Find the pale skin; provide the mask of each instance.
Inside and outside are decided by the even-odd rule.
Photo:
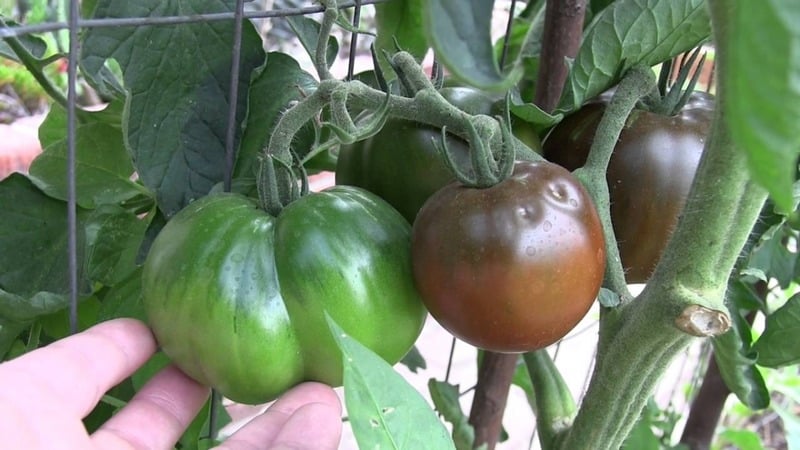
[[[88,449],[151,450],[172,448],[209,396],[209,389],[192,380],[173,366],[169,366],[153,377],[129,403],[90,436],[80,420],[90,413],[106,392],[141,367],[156,350],[156,343],[149,329],[143,323],[129,319],[116,319],[101,324],[0,365],[0,437],[3,448],[46,449]],[[303,383],[286,393],[265,412],[255,418],[225,441],[218,449],[231,450],[279,449],[312,450],[336,449],[340,440],[342,407],[339,398],[330,387],[317,383]]]

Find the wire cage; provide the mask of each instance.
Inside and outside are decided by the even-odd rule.
[[[78,94],[79,74],[80,34],[85,30],[107,27],[168,27],[181,24],[229,21],[235,25],[231,53],[230,79],[224,145],[225,156],[224,189],[230,190],[236,141],[239,89],[242,30],[245,23],[252,20],[263,36],[270,36],[279,44],[293,39],[292,33],[276,19],[285,17],[311,15],[323,12],[324,7],[297,0],[252,1],[236,0],[232,12],[114,18],[110,17],[85,18],[81,13],[81,1],[69,0],[64,19],[33,24],[20,24],[4,22],[0,30],[0,37],[12,44],[30,34],[49,33],[66,33],[66,86],[65,104],[67,116],[64,132],[66,136],[67,206],[69,285],[69,327],[74,333],[78,328],[78,314],[80,289],[78,276],[80,268],[78,245],[78,181],[76,177],[76,153],[79,101]],[[561,368],[566,368],[571,378],[570,382],[578,397],[586,389],[592,369],[593,350],[598,316],[594,313],[553,349],[554,358]],[[683,359],[675,363],[672,375],[666,378],[657,395],[659,402],[679,414],[685,414],[692,394],[696,389],[708,355],[708,346],[692,348]],[[523,392],[511,392],[516,398],[510,406],[517,409],[514,414],[507,414],[507,421],[524,422],[523,438],[502,444],[498,448],[532,448],[536,447],[534,421]],[[344,34],[349,43],[349,48],[346,52],[347,78],[354,75],[358,55],[364,53],[366,39],[360,41],[358,33],[348,33]],[[340,8],[350,10],[354,27],[359,27],[362,20],[362,7],[390,0],[352,0],[340,2]],[[500,11],[508,15],[499,31],[507,32],[513,19],[516,0],[498,2]],[[466,349],[459,356],[464,366],[473,366],[467,377],[474,377],[474,349]],[[432,334],[430,339],[440,339],[443,335]],[[579,347],[581,356],[577,359],[574,354]],[[23,165],[17,165],[13,170],[24,170]],[[464,399],[464,405],[469,403],[468,394]],[[403,372],[408,377],[416,376],[409,372]],[[16,10],[24,15],[23,7]],[[425,379],[419,377],[423,387]],[[27,2],[18,2],[21,7]]]

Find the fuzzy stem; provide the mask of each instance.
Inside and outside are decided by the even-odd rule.
[[[724,295],[728,278],[767,197],[764,190],[751,181],[744,152],[732,141],[728,124],[725,117],[727,93],[721,70],[715,113],[708,140],[681,218],[659,264],[640,297],[619,309],[619,320],[609,321],[606,316],[601,319],[601,337],[597,362],[590,386],[574,424],[561,448],[570,449],[616,450],[621,446],[637,419],[669,362],[692,341],[686,329],[679,329],[674,321],[685,311],[697,306],[725,314]],[[729,50],[726,27],[729,2],[710,0],[719,67],[723,67]],[[724,325],[705,330],[707,335],[725,332]]]
[[[338,6],[336,0],[328,0],[321,2],[326,8],[320,25],[320,29],[316,46],[314,58],[314,65],[320,80],[326,80],[334,78],[328,68],[327,55],[327,46],[331,33],[334,24],[339,15]]]
[[[290,163],[292,159],[289,150],[294,137],[304,124],[311,120],[329,103],[333,92],[342,86],[346,86],[348,102],[356,108],[363,110],[379,110],[387,100],[387,93],[372,88],[357,80],[345,82],[333,79],[322,81],[313,93],[287,110],[278,121],[271,137],[266,151],[285,162]],[[438,127],[446,126],[448,131],[466,140],[470,138],[468,123],[472,120],[481,135],[486,136],[490,134],[484,132],[486,125],[495,128],[496,132],[491,134],[495,140],[492,145],[501,145],[501,134],[497,120],[487,116],[473,117],[448,102],[434,89],[422,89],[413,99],[396,95],[389,95],[388,105],[392,117],[413,121]],[[534,161],[543,159],[515,137],[514,148],[518,159]]]
[[[656,87],[656,78],[650,68],[637,66],[630,70],[620,83],[600,122],[585,165],[574,173],[591,194],[598,210],[604,231],[607,260],[604,285],[619,295],[624,303],[633,298],[628,290],[611,220],[610,211],[610,196],[606,178],[606,172],[611,156],[628,117],[638,101]]]

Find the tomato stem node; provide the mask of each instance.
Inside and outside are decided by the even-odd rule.
[[[688,305],[675,320],[676,327],[682,331],[690,335],[700,337],[711,337],[723,334],[729,330],[731,325],[731,320],[727,313],[699,305]]]

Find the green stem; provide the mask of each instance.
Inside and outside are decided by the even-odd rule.
[[[321,3],[326,7],[322,19],[314,56],[314,64],[320,79],[321,80],[328,80],[334,78],[328,68],[327,55],[327,46],[331,33],[334,24],[339,15],[338,6],[336,0],[328,0]]]
[[[542,450],[556,449],[557,440],[572,423],[576,412],[575,402],[567,385],[550,356],[545,349],[534,351],[523,355],[530,377],[534,391],[536,423]]]
[[[387,101],[387,94],[356,80],[348,82],[332,79],[321,81],[316,90],[302,101],[288,109],[280,118],[271,137],[266,151],[288,164],[291,160],[290,146],[295,135],[305,123],[315,118],[319,112],[330,102],[333,92],[346,85],[348,103],[361,110],[379,110]],[[388,107],[393,117],[430,125],[437,127],[447,127],[448,131],[466,140],[470,139],[469,125],[471,121],[482,136],[492,135],[493,139],[491,143],[492,147],[502,145],[499,124],[495,119],[487,116],[472,116],[449,103],[431,87],[420,91],[412,98],[395,95],[388,95]],[[514,137],[514,149],[518,159],[537,161],[543,158]],[[484,132],[487,127],[495,128],[495,133]]]
[[[618,344],[627,343],[627,348],[616,345],[598,362],[585,398],[572,426],[564,440],[560,442],[559,448],[573,450],[615,450],[619,449],[640,415],[650,394],[654,389],[669,362],[684,349],[690,339],[687,335],[678,332],[674,329],[656,328],[643,329],[626,329],[624,335],[620,336]]]
[[[68,105],[67,98],[51,81],[42,70],[42,68],[37,58],[34,57],[15,36],[4,37],[5,41],[21,62],[37,81],[45,92],[57,103],[66,109]],[[4,21],[0,20],[0,25],[7,26]]]
[[[606,178],[607,169],[611,156],[627,120],[639,100],[656,88],[656,79],[650,67],[638,66],[629,70],[620,83],[599,124],[585,165],[574,172],[591,194],[598,211],[604,231],[607,261],[604,285],[620,296],[623,304],[633,298],[628,290],[614,231],[611,223],[609,190]]]
[[[40,340],[42,328],[41,322],[37,321],[31,326],[28,341],[26,344],[25,354],[38,348],[40,344]]]
[[[727,95],[724,81],[725,73],[720,71],[716,110],[709,137],[681,218],[660,262],[642,294],[636,300],[616,309],[618,320],[609,320],[607,315],[601,318],[600,343],[597,361],[590,386],[574,424],[560,448],[574,450],[587,449],[598,450],[619,448],[635,423],[654,388],[670,361],[692,341],[690,334],[710,336],[723,333],[727,328],[724,298],[728,278],[764,203],[766,192],[751,181],[744,152],[732,140],[725,116]],[[728,53],[727,16],[730,12],[729,2],[710,0],[719,67],[723,67]],[[676,320],[689,310],[703,321]]]

